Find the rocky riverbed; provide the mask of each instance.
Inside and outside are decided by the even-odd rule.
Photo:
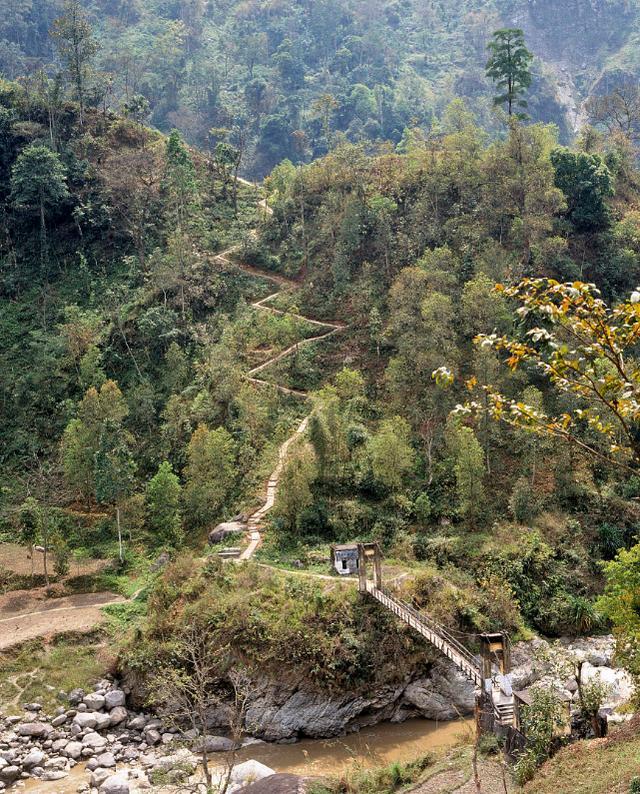
[[[133,794],[150,788],[157,781],[174,784],[189,776],[198,765],[198,735],[191,731],[179,732],[152,715],[129,707],[131,692],[128,683],[105,679],[97,683],[91,693],[78,690],[59,694],[60,705],[53,714],[45,715],[38,703],[24,704],[22,714],[0,715],[0,791],[19,786],[24,780],[63,781],[79,763],[86,769],[86,781],[79,784],[76,790],[90,794]],[[383,687],[366,694],[344,693],[330,696],[299,685],[257,680],[251,690],[245,721],[256,740],[290,742],[302,737],[322,738],[336,736],[387,720],[397,722],[416,716],[447,721],[472,712],[474,704],[474,687],[444,659],[435,663],[428,674],[395,687]],[[629,699],[633,690],[627,673],[613,666],[614,640],[608,636],[562,642],[553,653],[569,653],[583,660],[583,681],[597,675],[610,687],[606,704],[612,720],[616,720],[615,708]],[[514,646],[512,655],[514,688],[521,689],[543,681],[565,690],[572,699],[577,699],[575,682],[550,680],[547,666],[539,659],[549,645],[542,638]],[[239,791],[245,783],[270,774],[272,770],[254,761],[247,761],[235,768],[232,790]],[[207,737],[207,750],[215,756],[234,750],[234,742],[222,735]],[[225,712],[210,714],[210,725],[213,731],[225,728]]]

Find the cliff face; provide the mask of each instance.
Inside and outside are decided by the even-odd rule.
[[[549,96],[549,106],[537,114],[561,123],[565,121],[569,131],[575,133],[587,122],[583,106],[590,95],[611,91],[619,81],[633,75],[633,71],[622,70],[619,65],[628,64],[625,49],[631,46],[640,21],[640,7],[635,0],[567,0],[559,4],[556,0],[521,0],[515,3],[506,1],[501,3],[501,13],[505,24],[524,29],[529,47],[540,61]]]

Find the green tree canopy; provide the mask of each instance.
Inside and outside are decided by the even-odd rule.
[[[487,47],[490,52],[490,57],[486,65],[486,75],[495,82],[498,92],[494,99],[495,105],[502,105],[506,103],[509,116],[513,115],[514,107],[527,108],[527,103],[523,98],[532,81],[532,75],[530,69],[533,57],[530,51],[525,47],[524,32],[520,29],[501,29],[494,32],[493,36]]]
[[[188,461],[184,471],[186,483],[184,493],[185,511],[191,527],[205,527],[216,519],[224,505],[234,481],[235,448],[233,438],[223,426],[211,431],[205,424],[200,424],[194,432],[189,443],[187,451]]]
[[[148,525],[155,543],[166,544],[175,547],[179,546],[182,540],[182,534],[180,506],[182,490],[179,479],[174,472],[170,463],[165,460],[159,467],[153,478],[147,483],[146,494]]]
[[[606,201],[614,192],[613,177],[600,155],[574,151],[563,147],[558,147],[551,152],[551,161],[555,169],[555,184],[565,195],[567,202],[567,214],[569,219],[579,231],[597,231],[607,227],[610,221],[610,214]]]

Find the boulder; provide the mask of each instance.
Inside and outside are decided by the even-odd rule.
[[[246,530],[246,526],[238,521],[232,521],[219,524],[215,528],[211,530],[208,536],[209,545],[215,545],[223,542],[229,536],[235,534],[242,533]]]
[[[415,708],[419,715],[427,719],[440,720],[454,720],[461,714],[468,714],[473,711],[475,704],[475,696],[474,687],[463,674],[443,664],[437,663],[429,677],[419,679],[411,683],[405,688],[402,699],[403,703]]]
[[[0,769],[0,781],[7,783],[11,783],[18,779],[21,775],[21,767],[13,765],[9,765]]]
[[[634,693],[634,688],[632,680],[629,675],[625,670],[601,666],[602,667],[595,667],[587,662],[582,666],[581,677],[582,683],[586,683],[598,677],[609,689],[604,705],[610,707],[615,708],[631,699]]]
[[[140,715],[133,718],[127,723],[127,727],[133,730],[143,730],[147,723],[147,717]]]
[[[70,758],[77,760],[81,757],[82,749],[82,744],[77,741],[71,741],[66,744],[64,749],[64,753]]]
[[[274,770],[255,760],[249,760],[235,766],[231,773],[231,782],[235,784],[247,784],[255,782],[271,776],[275,774]]]
[[[68,719],[67,715],[63,713],[63,714],[56,716],[51,722],[52,727],[57,728],[63,725]]]
[[[109,713],[110,726],[118,725],[125,721],[128,717],[128,713],[127,709],[123,706],[115,706]]]
[[[145,740],[149,745],[153,746],[157,744],[161,741],[161,734],[155,729],[151,728],[146,730],[144,734]]]
[[[104,752],[95,759],[98,766],[106,769],[110,769],[116,766],[116,761],[114,756],[112,752]]]
[[[112,722],[110,713],[106,713],[94,712],[94,716],[96,717],[96,721],[95,730],[104,730],[111,726]]]
[[[95,767],[92,772],[90,781],[92,787],[96,788],[102,785],[103,782],[112,775],[111,770]]]
[[[105,703],[105,697],[102,695],[97,693],[90,693],[84,697],[83,701],[89,711],[98,711],[104,707]]]
[[[105,695],[105,709],[111,710],[117,707],[125,706],[126,700],[125,692],[119,689],[115,689],[108,691]]]
[[[83,750],[89,748],[94,750],[98,750],[104,748],[107,743],[107,739],[99,734],[94,732],[92,732],[87,734],[83,737],[82,742]]]
[[[34,749],[22,760],[23,767],[26,769],[30,769],[34,767],[41,766],[45,759],[45,753],[40,750]]]
[[[259,782],[252,783],[237,790],[237,794],[302,794],[307,791],[304,779],[296,775],[285,773],[280,773],[262,778]]]
[[[102,794],[129,794],[130,788],[126,773],[123,772],[109,777],[100,785],[99,790]]]
[[[205,749],[207,753],[227,752],[237,748],[237,743],[227,737],[219,736],[206,736],[204,742]],[[203,743],[202,741],[198,741],[195,746],[196,750],[200,753]]]
[[[81,730],[95,728],[98,722],[97,716],[94,712],[90,712],[78,712],[73,719],[72,726],[78,726]]]
[[[16,733],[21,736],[32,737],[41,737],[47,734],[51,731],[51,726],[41,722],[29,722],[27,723],[22,723],[16,727]]]
[[[40,778],[44,781],[54,781],[63,779],[69,776],[69,771],[51,769],[53,770],[45,770]]]
[[[78,688],[71,691],[68,695],[68,702],[73,706],[77,706],[83,699],[85,694],[83,689]]]

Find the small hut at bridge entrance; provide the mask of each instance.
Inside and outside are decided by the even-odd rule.
[[[359,566],[359,549],[358,544],[344,544],[340,545],[334,545],[331,547],[332,557],[332,564],[337,573],[341,575],[353,575],[358,574]]]

